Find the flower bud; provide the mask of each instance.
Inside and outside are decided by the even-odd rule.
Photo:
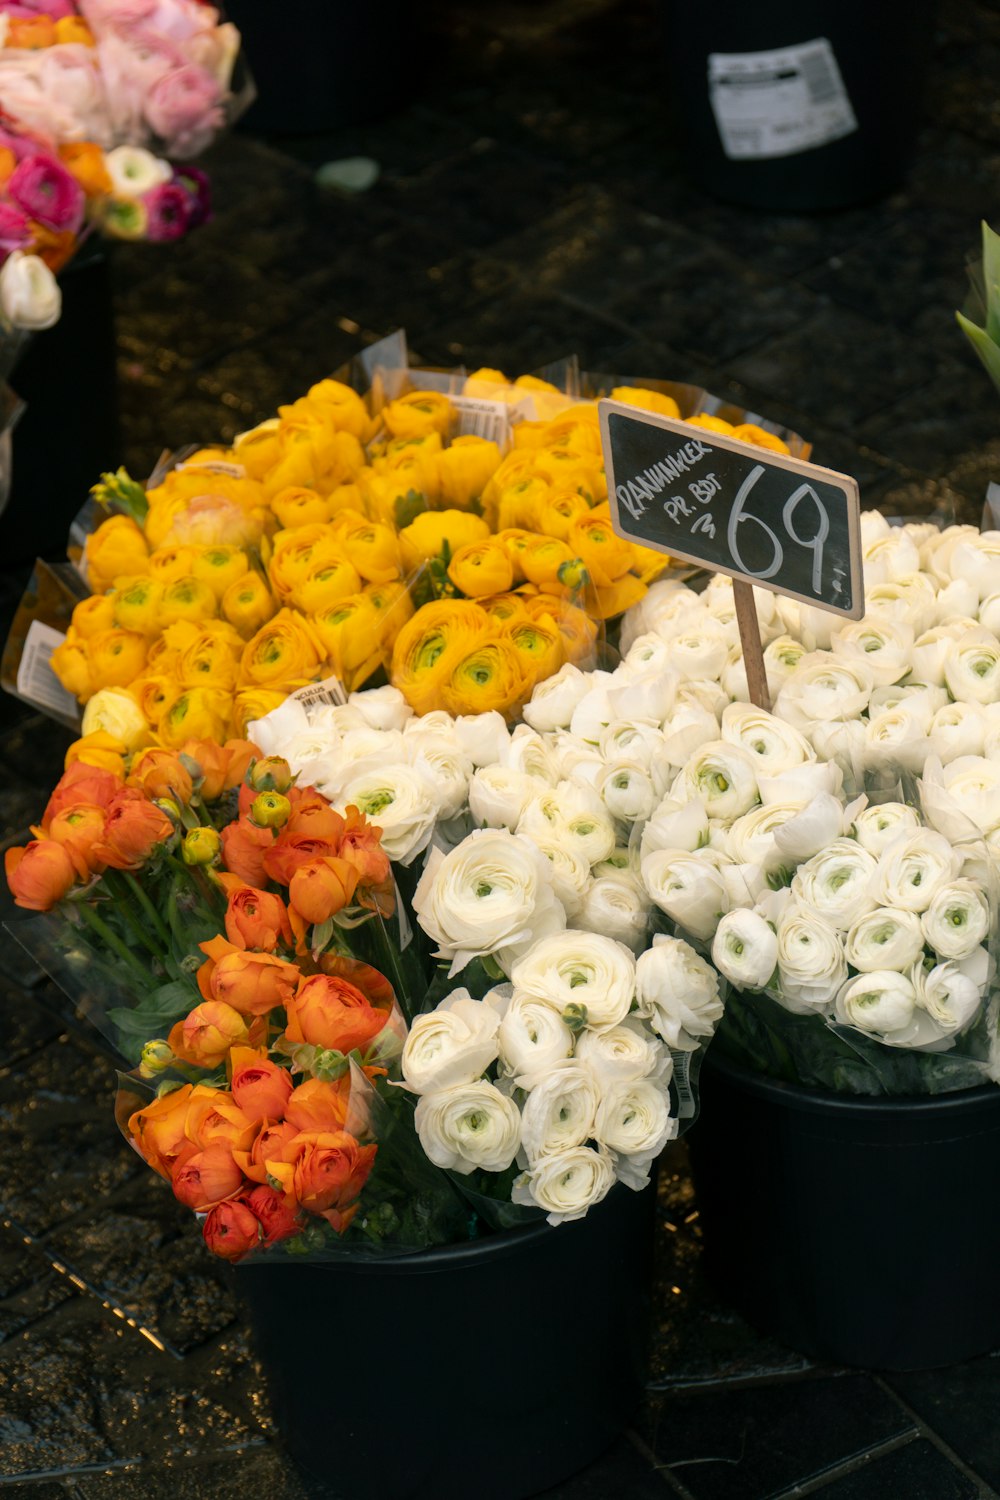
[[[588,1008],[584,1003],[569,1002],[563,1009],[561,1015],[564,1024],[573,1032],[581,1031],[587,1026]]]
[[[197,827],[187,832],[182,843],[181,852],[184,863],[190,866],[207,866],[218,862],[221,850],[221,841],[219,833],[212,827]]]
[[[255,798],[250,807],[250,818],[253,823],[262,828],[280,828],[286,823],[291,813],[291,804],[288,798],[278,791],[263,791]]]
[[[248,784],[257,792],[275,792],[284,793],[292,786],[293,778],[289,764],[285,759],[277,756],[268,756],[256,761],[251,765],[247,774]]]
[[[174,1053],[168,1042],[162,1039],[154,1039],[146,1043],[143,1047],[140,1060],[139,1070],[142,1077],[151,1079],[166,1070],[174,1060]]]
[[[174,822],[179,823],[181,819],[181,810],[178,804],[172,798],[161,798],[155,799],[154,804]]]

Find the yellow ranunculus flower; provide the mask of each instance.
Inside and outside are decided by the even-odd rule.
[[[506,388],[513,389],[513,384],[503,372],[489,367],[483,367],[467,375],[463,388],[463,394],[485,399],[506,399],[497,388]]]
[[[67,640],[55,648],[50,658],[50,666],[65,689],[76,696],[80,702],[86,702],[95,690],[94,676],[90,665],[87,642],[74,642]],[[106,631],[98,633],[107,635]]]
[[[183,620],[178,620],[165,627],[159,638],[149,645],[146,671],[167,672],[171,671],[181,652],[189,646],[199,635],[201,623]]]
[[[329,522],[333,513],[333,507],[329,499],[322,496],[312,487],[291,485],[277,492],[271,500],[271,507],[282,528],[291,529],[301,526]]]
[[[574,489],[562,488],[550,492],[547,498],[537,509],[535,521],[538,531],[545,535],[567,541],[570,528],[574,522],[590,515],[591,508],[586,498]]]
[[[70,765],[77,763],[87,764],[113,773],[124,778],[126,747],[112,735],[102,729],[83,736],[72,743],[69,747],[64,758],[64,768],[68,769]]]
[[[684,419],[688,424],[725,435],[732,435],[734,430],[732,424],[720,418],[706,414],[702,414]]]
[[[155,729],[166,706],[177,693],[178,684],[172,675],[147,671],[133,681],[130,688],[146,720]]]
[[[71,631],[81,640],[87,640],[99,631],[111,628],[115,622],[115,593],[94,593],[80,601],[73,609],[71,624]]]
[[[232,694],[220,688],[181,688],[166,706],[158,721],[157,735],[163,745],[171,749],[179,749],[188,739],[214,740],[223,744],[229,735],[233,703]]]
[[[248,432],[238,435],[234,441],[234,455],[237,462],[244,464],[248,477],[260,481],[274,465],[280,453],[281,440],[279,419],[275,417],[267,420]]]
[[[421,607],[400,631],[393,647],[391,681],[404,695],[412,708],[421,714],[443,706],[440,695],[443,682],[457,664],[485,639],[495,638],[499,632],[497,622],[471,600],[439,600]]]
[[[441,433],[435,429],[419,436],[395,439],[386,444],[382,455],[374,460],[375,471],[387,478],[392,477],[398,494],[406,494],[408,489],[424,495],[429,504],[437,503],[440,493],[439,464],[444,447]]]
[[[490,616],[501,624],[529,617],[524,596],[517,592],[506,592],[490,597],[481,598],[476,601]]]
[[[96,692],[89,700],[83,712],[81,727],[85,736],[102,732],[121,744],[130,753],[151,742],[150,726],[135,696],[126,689],[105,688]]]
[[[490,528],[482,518],[471,513],[457,510],[448,510],[423,513],[399,533],[402,561],[406,572],[441,554],[446,540],[452,553],[468,543],[485,540],[490,536]]]
[[[642,387],[622,386],[613,388],[610,393],[610,398],[636,408],[676,419],[680,419],[680,410],[676,401],[669,396],[660,392]]]
[[[540,538],[540,534],[533,531],[513,527],[503,529],[496,534],[496,539],[501,542],[510,557],[514,567],[515,583],[524,579],[523,556]]]
[[[359,394],[341,382],[329,378],[320,381],[309,388],[305,399],[321,408],[328,415],[336,431],[352,433],[360,442],[365,443],[372,437],[377,424],[370,418],[364,401]]]
[[[579,402],[561,416],[544,424],[544,447],[565,447],[592,454],[603,455],[598,408],[595,402]]]
[[[450,579],[461,592],[471,598],[503,593],[512,587],[514,575],[513,564],[502,543],[492,537],[482,542],[470,543],[458,549],[453,555],[447,571]]]
[[[382,663],[381,628],[378,612],[372,599],[363,591],[340,600],[329,608],[311,618],[311,624],[325,651],[329,668],[341,681],[349,692],[358,690]]]
[[[521,566],[527,579],[541,588],[556,591],[560,586],[560,569],[575,560],[575,554],[567,544],[555,538],[537,536],[520,554]]]
[[[210,686],[232,691],[235,687],[238,669],[244,643],[233,627],[222,621],[212,621],[200,630],[196,638],[180,653],[174,669],[178,685],[184,688]]]
[[[432,431],[447,435],[454,417],[454,408],[448,397],[439,392],[414,390],[388,404],[380,414],[384,423],[393,438],[407,438],[418,437]]]
[[[340,600],[359,591],[362,586],[362,580],[356,568],[345,558],[336,558],[315,564],[293,590],[289,603],[307,614],[316,614],[331,607]]]
[[[345,554],[331,524],[313,524],[278,533],[274,538],[272,555],[268,567],[269,582],[277,597],[283,602],[290,599],[295,588],[317,565],[342,558]]]
[[[192,575],[188,575],[173,580],[164,587],[159,605],[161,626],[166,626],[177,621],[198,623],[215,618],[217,611],[216,596],[210,587]]]
[[[561,667],[565,659],[565,641],[554,620],[538,619],[534,620],[512,620],[503,627],[503,636],[510,641],[525,659],[525,668],[530,672],[533,683],[549,677]]]
[[[131,518],[123,515],[114,515],[105,520],[86,540],[83,556],[83,566],[88,583],[94,593],[102,593],[114,586],[118,578],[143,574],[149,570],[149,547],[141,529]]]
[[[646,585],[633,574],[628,574],[606,586],[592,586],[587,589],[586,599],[588,611],[599,620],[607,620],[621,614],[644,597],[646,592]]]
[[[193,575],[196,562],[201,554],[201,548],[191,544],[161,545],[150,554],[148,573],[163,585],[179,578]]]
[[[752,423],[745,423],[733,427],[732,432],[733,437],[760,447],[782,454],[789,454],[790,450],[786,443],[775,434],[769,432]]]
[[[339,485],[332,489],[327,499],[330,509],[330,521],[334,520],[345,511],[356,511],[376,519],[384,518],[369,511],[363,486],[367,486],[373,477],[371,469],[363,469],[359,475],[356,482]]]
[[[599,502],[606,497],[607,491],[599,454],[568,447],[546,447],[539,450],[535,456],[534,468],[536,473],[554,486],[577,489],[593,503]]]
[[[106,687],[128,686],[145,667],[147,651],[147,640],[141,633],[113,628],[96,634],[87,644],[87,654],[94,691]]]
[[[604,588],[624,577],[633,566],[634,556],[631,544],[616,534],[609,519],[602,516],[589,514],[571,525],[567,538],[567,544],[571,552],[581,559],[593,584],[599,588]]]
[[[668,568],[671,560],[668,555],[633,542],[631,545],[634,558],[632,571],[636,572],[643,582],[647,585]]]
[[[152,574],[132,580],[116,589],[113,598],[113,624],[121,629],[137,631],[145,635],[158,635],[162,625],[161,606],[163,586]]]
[[[212,590],[217,600],[221,599],[228,588],[247,573],[249,566],[248,556],[241,548],[223,545],[205,547],[195,559],[190,570],[193,576],[206,583]]]
[[[407,585],[398,579],[386,583],[366,585],[363,591],[375,607],[378,619],[379,643],[384,653],[390,652],[400,629],[415,614],[414,605]]]
[[[282,609],[274,618],[265,624],[245,646],[241,660],[238,684],[240,688],[253,686],[280,689],[287,693],[320,677],[327,654],[316,630],[301,616],[289,609]]]
[[[338,525],[339,538],[350,562],[366,582],[385,583],[399,577],[402,567],[398,537],[392,528],[379,522],[364,520],[349,524],[343,516]]]
[[[234,733],[237,737],[246,738],[248,725],[264,717],[283,702],[287,696],[284,692],[261,688],[241,689],[235,696],[232,712]]]
[[[518,710],[531,689],[534,679],[526,658],[509,639],[497,638],[484,641],[459,661],[445,677],[441,686],[441,702],[446,711],[454,715],[477,714],[495,710],[507,716]]]
[[[315,447],[310,432],[298,428],[288,430],[282,425],[280,456],[261,481],[265,500],[272,505],[275,496],[290,487],[315,487],[318,477]]]
[[[591,669],[597,665],[596,648],[598,625],[585,610],[570,606],[564,606],[556,612],[551,613],[563,638],[566,660],[584,669]]]
[[[220,601],[222,617],[245,639],[254,634],[276,611],[277,605],[263,577],[257,571],[250,571],[228,588]]]
[[[485,486],[481,498],[484,514],[488,517],[496,514],[501,493],[509,486],[526,479],[530,479],[534,474],[535,452],[522,450],[516,448],[506,455]],[[516,433],[524,423],[515,428]]]
[[[471,504],[479,500],[501,461],[499,446],[493,441],[472,435],[463,435],[455,438],[449,447],[439,454],[437,461],[439,493],[442,508],[468,509]]]
[[[527,475],[505,486],[497,497],[496,512],[496,531],[504,531],[513,528],[537,529],[537,521],[552,492],[550,483],[536,475]]]
[[[365,452],[356,436],[350,432],[340,431],[328,436],[327,440],[317,447],[316,468],[317,482],[321,490],[330,490],[341,484],[354,482],[366,465]]]

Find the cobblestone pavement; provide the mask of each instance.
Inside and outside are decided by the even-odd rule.
[[[123,449],[101,459],[146,474],[164,446],[231,436],[294,397],[376,337],[402,325],[425,362],[528,370],[575,350],[585,368],[696,381],[809,435],[817,461],[856,474],[868,505],[977,520],[987,482],[1000,470],[1000,405],[953,324],[982,217],[998,221],[1000,6],[980,2],[941,8],[920,147],[907,186],[886,201],[821,216],[789,218],[724,207],[688,184],[665,112],[657,11],[650,0],[504,0],[481,8],[442,1],[422,10],[426,44],[403,71],[405,101],[386,119],[289,142],[237,132],[211,152],[219,207],[214,223],[174,249],[122,246],[113,263]],[[316,1493],[281,1452],[229,1272],[205,1254],[192,1218],[122,1145],[111,1118],[112,1069],[84,1033],[66,1029],[49,984],[5,937],[0,1109],[0,1484],[34,1500],[297,1499]],[[827,1500],[961,1500],[1000,1494],[1000,1359],[989,1355],[948,1370],[895,1376],[817,1367],[752,1332],[702,1282],[697,1209],[681,1146],[667,1152],[660,1213],[653,1383],[635,1427],[605,1457],[551,1494],[571,1500],[672,1495],[694,1500],[752,1500],[820,1494]],[[66,735],[10,698],[0,708],[0,823],[5,843],[19,842],[58,773]],[[359,154],[379,163],[377,184],[354,196],[318,184],[318,165]],[[13,507],[3,525],[2,613],[9,620],[27,572]],[[90,473],[53,494],[43,545],[57,554]],[[42,459],[52,463],[68,407],[48,414],[42,401]],[[96,342],[72,355],[82,402]],[[16,462],[30,464],[27,429]]]

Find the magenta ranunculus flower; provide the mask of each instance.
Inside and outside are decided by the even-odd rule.
[[[23,248],[28,245],[32,238],[32,230],[27,216],[17,205],[0,200],[0,250],[7,252]]]
[[[142,202],[148,216],[146,231],[147,238],[152,241],[169,241],[183,237],[191,225],[192,200],[181,184],[171,181],[157,186],[145,195]]]
[[[83,222],[85,207],[85,196],[78,182],[57,159],[39,154],[20,161],[7,183],[7,195],[32,219],[54,230],[67,230],[75,234]]]
[[[212,217],[210,180],[207,174],[202,170],[193,166],[186,165],[177,169],[173,180],[187,192],[190,205],[189,229],[195,228],[209,221]]]

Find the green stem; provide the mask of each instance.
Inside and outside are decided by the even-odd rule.
[[[138,913],[132,908],[130,888],[123,876],[123,872],[109,870],[105,871],[104,880],[108,888],[117,898],[117,906],[137,940],[148,950],[153,957],[159,960],[165,955],[144,925]]]
[[[151,980],[150,973],[109,926],[104,921],[92,906],[85,902],[76,903],[75,909],[107,948],[118,956],[130,971],[148,987]]]
[[[133,893],[150,924],[164,946],[165,951],[169,952],[171,945],[171,936],[155,907],[140,883],[133,874],[126,872],[125,880],[129,888]]]

